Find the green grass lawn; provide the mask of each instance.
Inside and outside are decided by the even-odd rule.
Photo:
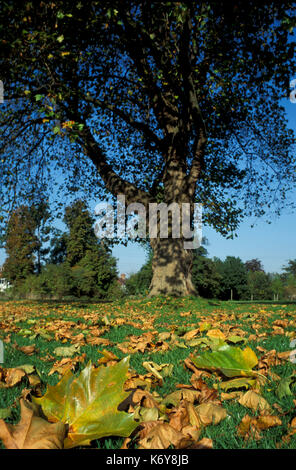
[[[146,360],[159,364],[173,364],[173,375],[164,378],[163,383],[152,383],[150,392],[162,398],[177,390],[179,384],[191,385],[192,372],[183,362],[191,355],[197,357],[210,349],[204,342],[196,345],[184,338],[185,333],[200,328],[195,338],[208,338],[208,330],[219,330],[227,342],[232,335],[241,336],[243,341],[231,345],[244,349],[247,345],[254,351],[259,360],[273,349],[276,354],[292,349],[290,345],[292,339],[296,338],[296,305],[276,303],[244,303],[212,301],[196,298],[175,299],[171,298],[124,300],[110,303],[52,302],[0,302],[0,337],[4,342],[4,362],[1,370],[29,364],[35,366],[35,372],[40,378],[39,394],[44,394],[48,385],[56,385],[62,377],[56,372],[49,375],[54,363],[63,358],[55,353],[56,348],[78,344],[80,349],[77,354],[81,359],[76,363],[75,370],[77,374],[84,368],[89,360],[95,364],[102,356],[101,351],[107,350],[113,353],[120,359],[130,355],[130,369],[143,376],[148,373],[143,364]],[[293,388],[293,377],[291,381],[290,392],[280,398],[277,391],[281,379],[292,377],[296,370],[296,364],[287,360],[279,360],[267,364],[266,379],[258,392],[270,404],[273,414],[280,418],[281,424],[261,431],[258,439],[240,435],[238,428],[245,415],[256,417],[258,412],[241,405],[237,399],[221,400],[228,416],[218,424],[203,426],[199,439],[210,438],[215,449],[257,449],[296,448],[296,433],[284,438],[291,429],[289,425],[296,414],[296,392]],[[26,375],[19,384],[6,388],[0,388],[0,410],[10,409],[10,415],[4,419],[7,423],[16,424],[20,418],[19,399],[23,390],[33,388]],[[93,441],[92,446],[97,448],[116,449],[122,446],[124,438],[108,437]],[[128,352],[121,350],[136,343],[144,333],[151,334],[151,340],[141,351],[132,346]],[[216,372],[202,379],[210,388],[224,380],[220,373]],[[21,352],[20,347],[34,345],[36,352],[31,355]],[[162,333],[171,333],[170,339],[161,341]],[[130,442],[130,448],[137,448],[137,438]],[[96,341],[109,340],[101,345]]]

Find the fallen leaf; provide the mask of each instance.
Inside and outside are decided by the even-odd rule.
[[[269,415],[262,415],[257,418],[248,416],[250,415],[245,415],[240,424],[238,428],[238,434],[243,437],[247,440],[249,438],[257,440],[261,439],[261,435],[260,431],[265,430],[278,425],[282,425],[282,421],[277,416]]]
[[[35,403],[40,404],[44,413],[51,422],[61,421],[69,425],[69,431],[64,444],[66,449],[81,445],[89,445],[91,440],[97,439],[108,436],[117,436],[128,437],[138,424],[133,419],[133,415],[117,410],[120,403],[127,398],[128,393],[123,391],[124,384],[129,364],[128,356],[115,365],[106,367],[102,366],[96,369],[89,363],[77,377],[69,370],[56,386],[49,386],[44,396],[40,398],[34,398]]]
[[[216,389],[220,389],[227,392],[228,391],[234,389],[238,389],[242,388],[249,389],[249,388],[254,386],[257,380],[246,377],[242,377],[244,378],[238,378],[223,382],[218,383],[220,384],[215,384],[212,386]]]
[[[74,345],[67,347],[59,347],[55,348],[54,353],[55,355],[60,356],[67,357],[71,357],[80,352],[80,346],[78,346],[74,344]]]
[[[217,424],[221,421],[226,418],[227,414],[226,410],[222,406],[211,403],[203,403],[195,408],[203,425],[206,426],[212,424]]]
[[[15,425],[7,424],[1,419],[0,422],[0,438],[7,449],[62,449],[64,440],[66,433],[66,428],[65,424],[60,422],[54,423],[49,423],[38,415],[35,408],[30,403],[20,399],[21,413],[21,419],[19,423]]]
[[[167,423],[160,423],[156,420],[156,424],[147,432],[145,436],[139,440],[139,449],[167,449],[171,444],[177,449],[183,449],[187,447],[192,441],[192,439],[180,432],[175,429]]]
[[[240,404],[253,410],[262,412],[271,411],[271,407],[265,398],[264,398],[253,390],[248,390],[238,401]]]
[[[258,362],[256,355],[250,347],[246,347],[243,351],[239,348],[227,345],[216,351],[210,352],[206,352],[199,356],[190,358],[196,367],[208,369],[213,371],[220,370],[226,377],[245,376],[253,376],[255,373],[252,369]]]

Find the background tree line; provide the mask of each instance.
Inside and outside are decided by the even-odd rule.
[[[147,261],[138,272],[129,276],[123,289],[119,286],[116,259],[112,256],[110,247],[106,242],[98,241],[93,229],[94,221],[85,203],[79,199],[65,208],[64,221],[66,228],[64,232],[52,226],[53,219],[47,201],[29,206],[23,205],[12,213],[7,226],[4,242],[7,257],[3,267],[3,276],[13,285],[8,295],[19,297],[42,298],[92,298],[96,299],[111,298],[126,295],[144,295],[148,293],[153,274],[152,264],[153,254],[149,244],[147,251]],[[289,260],[282,274],[265,272],[262,263],[259,259],[253,259],[243,262],[239,257],[227,256],[224,261],[216,257],[209,259],[206,247],[202,246],[193,254],[192,278],[197,294],[203,297],[225,300],[296,300],[296,260]]]
[[[227,256],[224,261],[216,257],[212,258],[208,258],[208,253],[205,247],[201,246],[195,253],[193,259],[192,277],[195,288],[199,295],[206,298],[214,298],[224,300],[280,300],[296,300],[296,260],[289,260],[287,266],[283,267],[283,273],[266,273],[260,260],[256,259],[249,260],[244,263],[239,257]],[[147,293],[152,276],[152,255],[150,252],[147,261],[143,267],[136,273],[129,276],[126,283],[126,290],[128,294],[134,295]]]
[[[93,228],[94,221],[83,201],[79,200],[65,208],[64,221],[67,231],[63,232],[52,227],[50,211],[47,202],[30,206],[23,205],[13,212],[8,223],[4,243],[7,257],[3,267],[3,275],[12,285],[11,293],[13,296],[46,298],[51,297],[82,297],[103,298],[110,297],[115,290],[120,295],[120,290],[117,284],[117,276],[116,260],[111,254],[110,247],[102,243],[96,238]]]

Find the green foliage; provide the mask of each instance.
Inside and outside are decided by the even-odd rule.
[[[219,273],[217,269],[216,265],[214,261],[206,257],[206,250],[201,246],[194,254],[193,258],[192,277],[192,281],[199,295],[206,298],[215,298],[219,297],[221,291],[221,287],[222,277]]]
[[[272,298],[272,289],[270,276],[264,272],[260,271],[249,271],[247,276],[248,282],[248,287],[251,300],[264,300]]]
[[[229,299],[231,296],[231,289],[233,294],[233,299],[237,300],[244,297],[247,291],[247,272],[244,264],[240,258],[232,256],[227,256],[224,262],[220,260],[216,259],[215,263],[216,263],[218,273],[222,276],[221,289],[221,298],[225,299]]]
[[[286,278],[290,275],[296,276],[296,259],[292,260],[289,260],[287,266],[283,267],[284,273],[284,279],[286,276]]]
[[[264,270],[262,264],[260,260],[256,258],[256,259],[249,260],[245,262],[245,266],[247,271],[249,272],[250,271],[252,272],[261,271],[263,272]]]
[[[64,263],[59,265],[48,264],[44,267],[39,275],[30,275],[21,283],[13,288],[13,296],[16,298],[35,298],[39,299],[46,298],[57,298],[57,299],[73,295],[74,285],[70,266]]]
[[[95,235],[93,228],[94,220],[90,215],[86,205],[83,201],[78,200],[66,208],[65,213],[64,221],[67,225],[68,231],[66,239],[66,259],[71,267],[76,266],[86,255],[88,251],[94,249],[98,244],[98,240]]]
[[[152,278],[152,254],[150,254],[148,260],[137,273],[131,274],[128,278],[125,284],[126,293],[129,295],[143,295],[147,294]]]
[[[7,258],[4,264],[4,277],[13,283],[18,283],[34,272],[35,262],[35,258],[34,254],[38,246],[38,240],[35,234],[36,226],[36,221],[32,214],[31,208],[23,205],[11,214],[6,230],[5,247]]]
[[[285,276],[284,291],[285,295],[287,299],[294,300],[296,297],[296,276],[293,276],[293,274],[291,274],[286,277]]]
[[[75,292],[78,297],[82,296],[99,297],[106,297],[112,285],[116,282],[117,274],[116,261],[104,247],[97,245],[91,250],[87,251],[84,257],[72,269],[72,275],[75,287]]]
[[[20,243],[25,243],[24,251],[31,247],[30,260],[26,258],[21,277],[18,278],[19,282],[15,285],[11,295],[15,297],[44,298],[85,297],[105,298],[110,295],[114,296],[122,292],[116,288],[117,272],[116,261],[106,246],[99,243],[92,228],[93,222],[85,204],[81,201],[77,201],[66,209],[65,218],[68,228],[67,232],[54,237],[51,242],[51,262],[41,267],[40,263],[36,263],[42,269],[34,275],[34,250],[38,249],[40,253],[44,253],[43,246],[45,241],[41,234],[41,228],[38,232],[39,237],[34,236],[34,230],[40,221],[48,219],[47,212],[39,211],[25,211],[26,217],[25,221],[29,227],[19,224],[15,226],[10,243],[13,248],[16,244],[18,258],[10,256],[4,265],[17,270],[22,266]],[[11,223],[19,220],[15,214]],[[29,242],[28,233],[35,244]],[[14,242],[16,235],[20,241]],[[46,233],[51,232],[47,228]]]
[[[278,274],[274,274],[276,275],[271,275],[271,290],[275,299],[280,300],[278,299],[282,298],[284,287],[282,279],[280,275]]]

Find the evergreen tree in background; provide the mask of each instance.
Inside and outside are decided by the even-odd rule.
[[[23,205],[12,213],[7,226],[5,241],[5,249],[7,257],[3,267],[3,271],[4,277],[8,279],[11,283],[17,283],[25,279],[30,274],[34,273],[36,259],[34,254],[38,248],[39,242],[35,232],[37,227],[36,220],[33,209],[27,206]]]
[[[85,203],[81,200],[77,200],[71,205],[66,208],[65,213],[64,221],[67,227],[68,231],[66,238],[66,244],[67,250],[66,259],[72,268],[83,259],[89,250],[91,250],[98,245],[98,240],[95,235],[93,228],[94,221],[89,212]]]
[[[71,205],[66,208],[64,220],[69,231],[60,238],[60,245],[62,248],[65,243],[66,253],[65,262],[72,268],[72,272],[75,294],[79,297],[83,295],[88,296],[105,296],[112,284],[117,278],[117,274],[116,261],[106,244],[100,243],[95,235],[93,227],[94,222],[85,203],[81,200],[77,200]]]

